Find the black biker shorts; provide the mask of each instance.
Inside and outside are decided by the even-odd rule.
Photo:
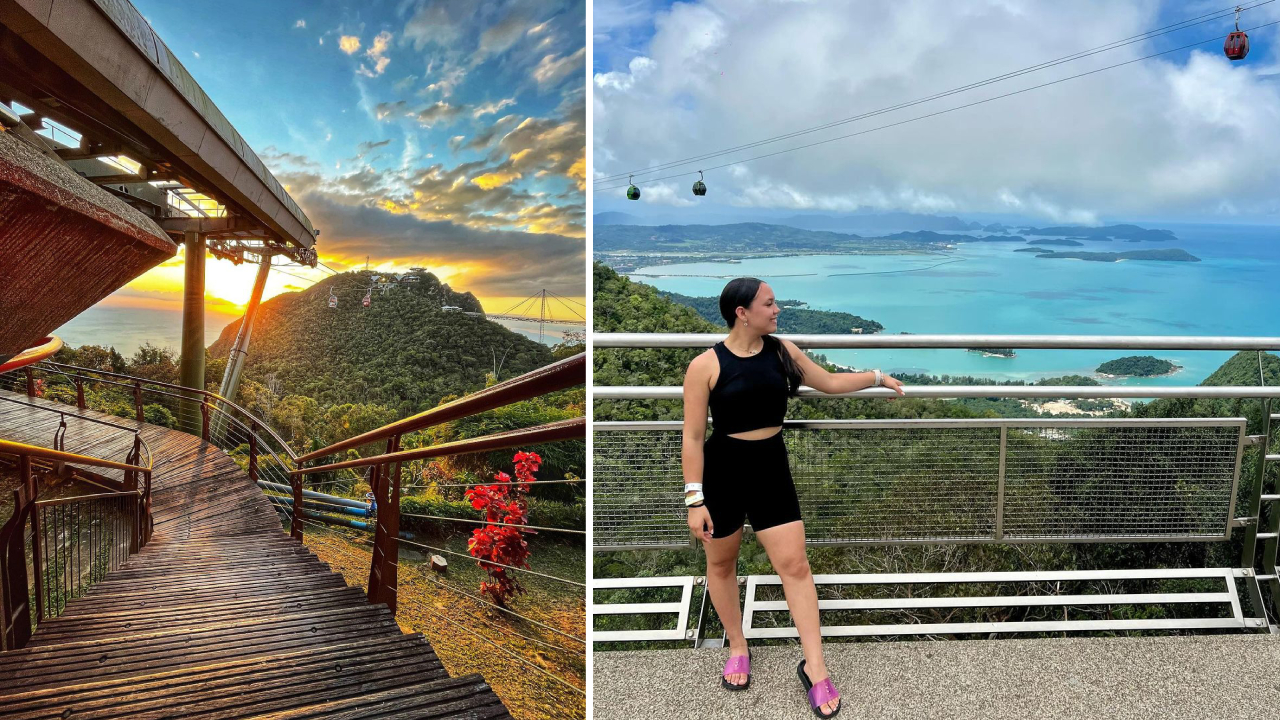
[[[729,537],[744,525],[744,519],[748,519],[755,532],[786,523],[801,520],[800,506],[791,474],[783,434],[780,430],[775,435],[759,440],[748,440],[714,432],[704,445],[703,494],[713,525],[713,538]]]

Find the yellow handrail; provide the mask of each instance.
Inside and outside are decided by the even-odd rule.
[[[97,467],[147,472],[150,468],[88,456],[45,448],[24,443],[0,439],[0,454],[24,455],[66,462],[70,462]]]

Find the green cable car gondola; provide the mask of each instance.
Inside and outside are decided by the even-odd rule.
[[[626,193],[628,200],[638,200],[641,194],[639,189],[631,182],[631,178],[629,175],[629,183],[631,183],[628,188]]]
[[[707,191],[705,183],[703,181],[703,173],[700,169],[700,179],[693,184],[693,194],[696,196],[705,196]]]

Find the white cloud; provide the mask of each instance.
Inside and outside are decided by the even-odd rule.
[[[478,118],[487,114],[494,114],[509,106],[515,105],[516,102],[514,98],[505,98],[495,103],[486,103],[478,106],[474,112],[473,117]]]
[[[1280,86],[1263,75],[1280,34],[1275,28],[1250,33],[1261,63],[1231,64],[1213,44],[1183,57],[1149,60],[950,113],[749,163],[749,172],[711,171],[706,178],[716,197],[751,206],[831,209],[865,207],[941,212],[1019,212],[1064,222],[1087,222],[1163,212],[1244,213],[1269,208],[1280,173]],[[594,152],[598,177],[751,142],[908,101],[1149,30],[1169,19],[1155,3],[1076,2],[1026,4],[1009,0],[977,0],[967,3],[915,0],[892,3],[733,3],[726,0],[694,0],[659,11],[652,18],[652,39],[628,52],[611,45],[595,58],[617,57],[593,77]],[[931,102],[705,162],[712,165],[885,125],[1149,54],[1168,44],[1136,43],[1098,56]],[[1253,25],[1280,17],[1276,7],[1254,9]],[[695,164],[686,179],[671,181],[682,198],[697,175]],[[596,3],[596,37],[622,34],[605,27]],[[1190,38],[1218,32],[1217,25]]]
[[[351,55],[358,51],[360,47],[360,41],[358,37],[344,35],[339,38],[339,48],[346,54]]]
[[[305,19],[300,19],[295,22],[294,28],[306,28],[306,23]]]
[[[201,57],[199,53],[194,51],[193,52],[193,56],[197,59],[199,59]]]
[[[580,73],[583,67],[585,52],[585,48],[580,48],[575,52],[567,56],[558,57],[553,54],[544,55],[533,73],[534,79],[542,86],[549,86],[574,73]]]

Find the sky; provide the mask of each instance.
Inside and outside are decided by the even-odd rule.
[[[397,0],[393,2],[197,1],[133,0],[134,4],[321,231],[317,246],[321,261],[339,271],[364,266],[388,271],[424,266],[456,290],[473,292],[489,312],[499,312],[544,289],[581,301],[585,294],[585,7],[582,0],[503,0],[481,3],[452,0]],[[184,256],[179,255],[134,281],[69,325],[73,336],[82,328],[155,316],[157,340],[178,336]],[[249,295],[255,268],[209,258],[206,265],[210,333],[238,316]],[[268,281],[266,296],[306,287],[326,274],[306,268],[282,267]]]
[[[1221,2],[968,0],[901,0],[897,2],[742,0],[596,0],[593,17],[593,147],[594,209],[685,223],[796,212],[902,211],[945,215],[1021,217],[1030,222],[1095,224],[1125,220],[1273,224],[1280,212],[1280,87],[1277,83],[1280,24],[1253,30],[1248,58],[1234,63],[1223,55],[1221,37],[1233,29],[1231,16],[983,87],[800,137],[634,179],[643,193],[639,202],[624,199],[626,181],[608,177],[793,132],[928,96],[1123,39],[1229,7]],[[690,190],[698,169],[897,122],[1166,50],[1167,55],[898,126],[705,173],[708,196],[695,199]],[[1280,21],[1280,1],[1245,10],[1242,29]]]

